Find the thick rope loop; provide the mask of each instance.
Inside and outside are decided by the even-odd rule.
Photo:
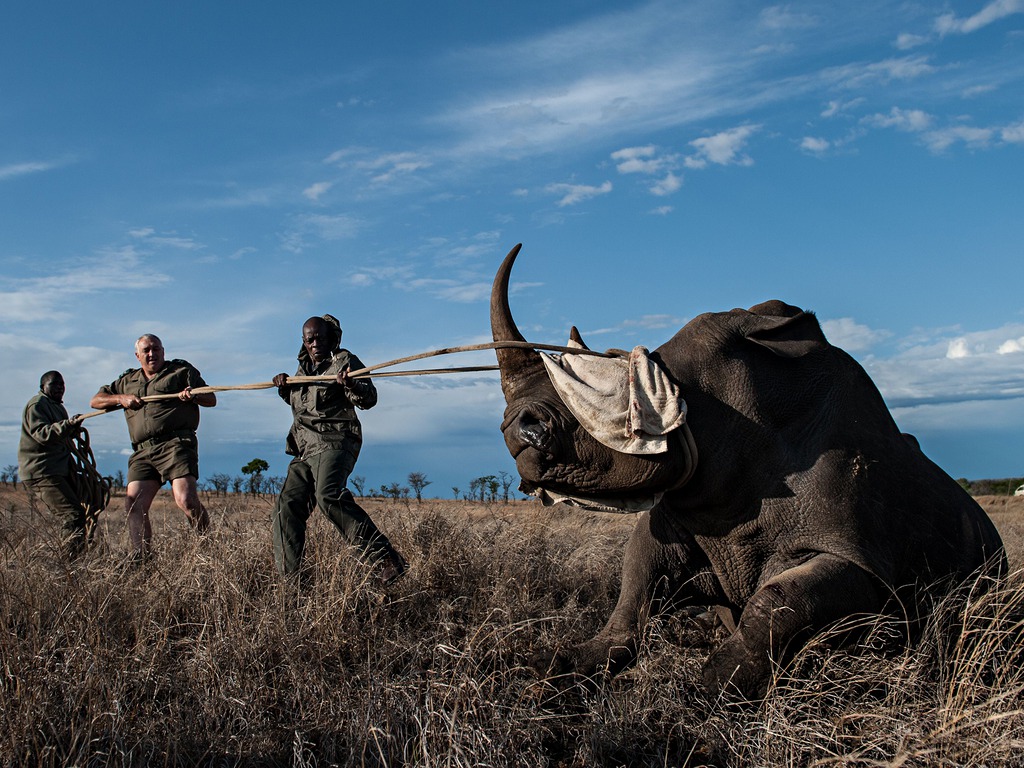
[[[69,480],[86,513],[86,535],[91,539],[99,516],[109,503],[112,483],[111,478],[102,476],[98,471],[94,454],[91,448],[89,434],[84,426],[79,426],[79,430],[68,439],[71,456],[71,469]]]

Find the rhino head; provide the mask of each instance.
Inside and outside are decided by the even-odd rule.
[[[687,475],[688,459],[680,442],[671,435],[669,452],[652,455],[630,455],[606,447],[585,430],[564,403],[551,382],[539,353],[531,349],[507,348],[496,350],[503,392],[507,405],[501,429],[522,481],[520,489],[550,501],[551,495],[571,497],[584,506],[634,511],[648,506],[664,492],[678,486]],[[526,341],[513,320],[508,299],[509,278],[522,244],[508,252],[496,275],[491,294],[491,327],[494,341]],[[582,346],[578,332],[573,327],[571,338]]]

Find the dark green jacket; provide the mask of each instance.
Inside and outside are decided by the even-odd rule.
[[[18,451],[19,474],[22,481],[57,476],[67,476],[70,472],[70,451],[69,442],[79,428],[70,422],[68,412],[62,404],[39,391],[27,404],[24,410],[21,434]]]
[[[195,433],[200,421],[200,407],[194,402],[185,402],[175,398],[148,402],[139,410],[124,410],[132,446],[154,438],[165,438],[180,433]],[[165,360],[164,366],[148,381],[141,369],[128,369],[115,381],[99,390],[102,394],[133,394],[141,398],[154,395],[176,394],[187,387],[198,388],[206,385],[199,371],[185,360]]]
[[[352,381],[352,386],[347,389],[338,383],[297,385],[286,386],[279,390],[281,397],[290,403],[293,413],[293,424],[288,434],[286,453],[305,459],[326,450],[349,450],[358,455],[362,440],[361,426],[356,414],[356,408],[369,409],[377,403],[377,390],[370,379]],[[299,365],[296,376],[337,375],[346,365],[355,370],[364,367],[362,362],[348,350],[336,349],[331,360],[315,369],[304,348],[299,353]]]

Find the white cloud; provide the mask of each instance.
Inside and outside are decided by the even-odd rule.
[[[949,359],[960,359],[968,357],[972,354],[967,340],[963,338],[959,338],[950,341],[947,348],[946,357]]]
[[[1024,143],[1024,121],[1007,126],[1001,129],[1000,136],[1003,141],[1009,143]]]
[[[982,148],[988,145],[996,134],[995,130],[987,128],[979,128],[968,126],[953,126],[945,128],[927,132],[924,137],[927,145],[932,152],[941,153],[954,144],[960,142],[971,148]]]
[[[742,152],[749,138],[760,129],[761,125],[746,125],[724,131],[709,137],[705,137],[691,141],[690,145],[697,150],[697,154],[684,159],[687,167],[697,169],[704,168],[710,163],[722,165],[753,165],[753,160]]]
[[[804,151],[813,154],[819,155],[825,153],[830,147],[830,141],[819,137],[813,137],[807,136],[802,139],[800,143],[800,148]]]
[[[789,5],[777,5],[764,8],[759,15],[759,22],[765,28],[773,30],[785,30],[813,28],[819,24],[818,18],[810,14],[796,11]]]
[[[862,119],[863,123],[877,127],[889,127],[908,132],[919,132],[928,129],[933,121],[932,116],[921,110],[914,109],[906,110],[893,106],[888,114],[875,114]]]
[[[652,174],[657,173],[663,168],[666,162],[666,158],[656,156],[656,148],[651,145],[641,147],[631,147],[612,152],[611,157],[616,163],[616,168],[618,172],[623,174],[636,173]]]
[[[908,50],[930,42],[930,37],[907,33],[902,33],[898,35],[895,45],[899,50]]]
[[[839,318],[821,321],[821,325],[826,336],[832,344],[853,354],[866,351],[888,338],[892,335],[885,331],[874,330],[850,318]]]
[[[666,196],[675,192],[682,187],[682,178],[671,172],[669,172],[666,177],[655,183],[650,189],[651,193],[657,196]]]
[[[968,34],[976,31],[1008,16],[1019,13],[1024,13],[1024,0],[994,0],[973,15],[965,18],[958,18],[954,13],[947,13],[940,16],[935,22],[934,27],[936,32],[943,37],[950,34]]]
[[[867,360],[864,364],[892,408],[924,403],[953,403],[1024,398],[1024,380],[1021,376],[1018,345],[1024,346],[1024,325],[1015,324],[989,330],[955,334],[941,333],[931,339],[927,338],[891,357]]]
[[[853,109],[866,101],[863,97],[858,97],[847,101],[837,100],[830,100],[825,109],[821,112],[821,116],[827,118],[831,118]]]
[[[658,215],[662,216],[667,215],[674,210],[673,206],[668,205],[664,205],[651,210],[650,213],[654,215]]]
[[[332,182],[317,182],[306,188],[302,193],[305,197],[314,202],[318,202],[320,197],[332,188],[333,184]]]
[[[665,173],[665,176],[650,186],[649,191],[656,196],[665,196],[676,192],[682,185],[682,178],[673,171],[679,164],[678,154],[659,154],[657,149],[652,145],[642,146],[625,148],[612,153],[611,158],[616,164],[617,172],[624,174],[638,174],[651,175]]]
[[[1002,343],[997,349],[997,354],[1012,354],[1024,352],[1024,336],[1007,340]]]
[[[51,162],[26,162],[24,163],[12,164],[4,166],[0,166],[0,181],[27,175],[44,172],[56,168],[59,164]]]
[[[610,193],[612,189],[611,181],[605,181],[600,186],[582,185],[577,185],[565,183],[554,183],[547,185],[546,190],[550,193],[564,195],[556,204],[560,207],[574,205],[585,200]]]
[[[925,56],[909,56],[885,59],[877,62],[848,64],[830,68],[822,72],[822,78],[827,82],[833,82],[843,87],[854,89],[865,88],[877,83],[888,83],[892,81],[910,80],[935,73],[936,69]]]

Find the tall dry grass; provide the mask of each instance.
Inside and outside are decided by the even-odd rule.
[[[1024,662],[1021,656],[1024,580],[1016,573],[1002,589],[944,605],[917,647],[904,651],[894,639],[900,627],[876,620],[856,648],[836,651],[825,637],[808,646],[760,706],[708,699],[695,684],[717,629],[706,616],[673,615],[649,624],[638,664],[597,690],[554,693],[536,680],[525,661],[540,650],[587,638],[600,627],[615,602],[622,547],[630,527],[626,518],[503,504],[370,502],[370,513],[412,563],[411,574],[384,593],[375,587],[332,529],[314,517],[308,552],[312,578],[302,587],[281,582],[274,572],[269,541],[270,501],[231,497],[208,500],[216,529],[199,541],[162,496],[155,526],[156,559],[143,569],[125,564],[123,521],[113,507],[105,514],[100,546],[73,567],[59,561],[46,512],[29,513],[24,496],[0,495],[0,765],[589,766],[968,766],[1024,765]]]

